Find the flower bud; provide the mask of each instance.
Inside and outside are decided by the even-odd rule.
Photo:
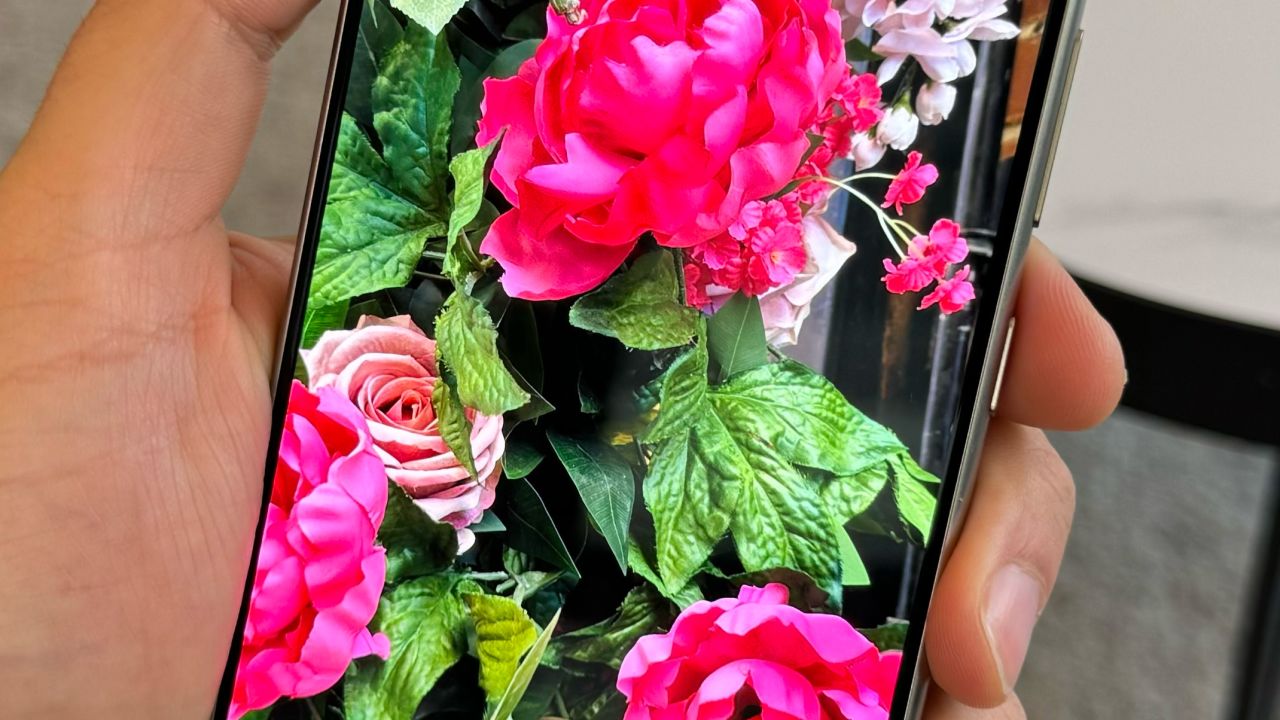
[[[919,120],[909,108],[900,105],[892,108],[880,122],[877,129],[876,140],[882,145],[887,145],[896,150],[905,150],[915,141],[919,127]]]
[[[954,107],[957,91],[955,87],[945,83],[929,82],[920,88],[916,100],[916,109],[920,122],[925,125],[936,125],[948,118]]]
[[[880,162],[886,152],[886,146],[880,143],[876,138],[869,133],[860,133],[853,136],[851,148],[849,155],[854,162],[856,170],[861,171],[871,168]]]

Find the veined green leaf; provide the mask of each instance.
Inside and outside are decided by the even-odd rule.
[[[504,474],[509,479],[520,479],[526,477],[545,459],[540,451],[527,442],[512,440],[508,440],[504,457]]]
[[[706,399],[708,387],[708,356],[705,339],[700,342],[675,361],[662,376],[660,393],[661,407],[657,416],[641,435],[641,441],[651,444],[664,440],[688,429],[696,418],[707,410],[702,406]]]
[[[439,33],[465,3],[465,0],[390,0],[392,5],[403,12],[412,20],[433,33]]]
[[[373,114],[371,93],[381,61],[403,37],[403,28],[383,0],[369,0],[364,3],[348,85],[346,104],[347,111],[363,124],[372,125]]]
[[[659,631],[661,623],[670,619],[670,604],[653,587],[642,585],[633,589],[626,595],[614,616],[607,620],[557,637],[548,652],[549,662],[554,665],[563,664],[564,660],[604,665],[618,671],[625,655],[640,637]]]
[[[396,586],[383,595],[371,630],[387,635],[390,641],[391,653],[387,661],[358,661],[348,671],[345,686],[345,708],[347,720],[401,720],[412,716],[422,699],[443,673],[467,651],[467,612],[459,594],[480,591],[478,586],[455,575],[439,574],[421,578]]]
[[[717,370],[717,378],[721,383],[736,374],[765,364],[768,358],[764,327],[759,301],[739,293],[730,298],[708,321],[708,339],[711,362]]]
[[[490,702],[495,704],[509,685],[521,658],[537,639],[538,633],[536,625],[518,603],[506,597],[482,594],[469,594],[463,596],[472,618],[476,631],[476,650],[480,663],[480,684]]]
[[[601,287],[582,297],[573,304],[569,317],[571,324],[579,328],[618,339],[626,346],[637,349],[652,350],[681,346],[689,343],[697,332],[699,313],[681,302],[673,255],[664,248],[642,256],[621,274],[610,279]]]
[[[632,541],[628,545],[628,564],[632,571],[650,583],[664,596],[673,602],[683,610],[695,602],[705,599],[701,590],[695,582],[689,582],[683,587],[673,591],[667,587],[644,552],[636,542]]]
[[[873,629],[864,629],[859,631],[882,652],[903,649],[910,626],[906,621],[892,621]]]
[[[560,611],[557,611],[523,659],[513,675],[510,683],[490,714],[488,720],[509,720],[527,690],[540,665],[560,616]]]
[[[895,499],[899,513],[905,524],[919,532],[922,544],[927,544],[930,536],[936,507],[936,500],[924,483],[933,477],[917,465],[909,455],[902,454],[889,461],[893,476],[892,480]]]
[[[374,125],[384,147],[383,155],[393,177],[406,196],[425,208],[436,208],[440,217],[446,217],[449,134],[451,122],[451,104],[460,86],[460,75],[444,34],[430,32],[412,23],[405,28],[403,40],[387,55],[373,89]]]
[[[469,150],[454,157],[450,164],[450,171],[454,179],[453,208],[450,216],[443,272],[454,281],[455,286],[463,286],[467,274],[478,269],[474,265],[476,254],[467,244],[469,240],[463,235],[463,229],[475,219],[483,203],[485,184],[484,170],[488,159],[497,143],[491,143],[485,147]]]
[[[435,522],[394,483],[389,483],[387,505],[383,521],[378,533],[378,541],[387,551],[387,583],[396,583],[408,579],[441,571],[453,564],[457,554],[457,533],[451,525]]]
[[[457,393],[446,374],[442,374],[435,382],[431,400],[442,438],[450,450],[474,480],[477,474],[471,441],[472,423],[467,417],[465,408],[457,397]]]
[[[301,348],[306,349],[313,347],[323,333],[330,330],[343,328],[349,306],[347,299],[330,305],[307,308],[304,319]]]
[[[871,584],[870,579],[864,564],[847,530],[841,526],[834,528],[840,545],[842,572],[842,585],[847,586],[867,586]]]
[[[508,480],[504,483],[505,493],[508,499],[506,510],[509,545],[555,566],[576,578],[581,576],[575,563],[538,493],[526,479]]]
[[[448,300],[436,323],[436,336],[440,355],[457,378],[459,397],[463,405],[490,416],[497,415],[518,408],[528,402],[530,397],[518,384],[504,364],[497,350],[497,332],[487,310],[475,299],[462,292],[456,292]]]
[[[635,479],[630,467],[612,448],[597,439],[581,437],[570,437],[550,431],[548,437],[554,451],[576,486],[584,505],[598,530],[607,542],[623,572],[627,569],[627,541],[635,495]]]
[[[838,522],[843,522],[860,515],[867,511],[888,482],[888,463],[882,460],[853,475],[839,476],[822,483],[821,491],[824,502]]]

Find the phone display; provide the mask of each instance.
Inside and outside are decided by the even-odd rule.
[[[1049,51],[1064,8],[1043,0],[666,0],[365,0],[345,8],[281,375],[260,542],[218,712],[220,717],[377,719],[903,718],[976,385],[974,379],[1005,277],[1034,129]]]

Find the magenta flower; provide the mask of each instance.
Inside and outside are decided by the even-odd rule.
[[[936,277],[945,275],[947,265],[961,263],[968,255],[969,249],[966,240],[960,236],[960,226],[950,219],[939,219],[932,227],[927,238],[916,238],[913,242],[920,242],[923,257],[933,263]]]
[[[763,3],[746,0],[714,0],[695,6],[675,0],[584,0],[584,23],[573,26],[549,8],[547,37],[513,78],[487,81],[477,142],[483,145],[503,135],[491,175],[494,185],[514,207],[493,224],[480,247],[504,268],[502,283],[509,296],[527,299],[560,299],[591,290],[615,271],[647,231],[668,247],[689,247],[721,235],[737,219],[745,204],[777,193],[791,181],[811,144],[807,134],[848,71],[838,15],[827,0]]]
[[[924,198],[926,189],[937,181],[940,173],[934,164],[921,164],[922,154],[912,150],[908,155],[905,166],[891,182],[887,190],[883,208],[895,207],[897,214],[902,215],[904,204],[912,204]]]
[[[472,423],[471,444],[477,475],[474,479],[443,440],[432,402],[438,371],[434,341],[426,336],[407,315],[384,319],[364,315],[355,329],[324,332],[314,348],[303,352],[312,387],[334,387],[354,404],[367,422],[376,450],[390,476],[434,521],[449,523],[458,531],[459,551],[466,551],[475,540],[469,529],[493,503],[505,445],[502,416],[485,416],[473,410],[466,411]]]
[[[974,286],[967,279],[970,274],[971,267],[967,265],[951,277],[940,281],[934,290],[924,297],[919,307],[922,310],[938,303],[942,314],[952,314],[962,309],[976,297]]]
[[[888,291],[895,294],[901,294],[920,291],[932,282],[938,278],[934,263],[913,251],[895,265],[890,258],[883,259],[883,265],[887,273],[882,279]]]
[[[372,654],[385,658],[390,651],[386,636],[371,634],[366,627],[375,614],[386,575],[385,550],[373,544],[385,510],[388,486],[385,472],[360,412],[334,389],[322,389],[313,394],[295,381],[291,392],[239,660],[230,715],[234,719],[251,710],[267,707],[282,697],[309,697],[328,690],[342,677],[352,659]]]
[[[669,719],[728,720],[743,717],[746,708],[756,708],[752,717],[815,720],[887,720],[900,663],[899,653],[882,653],[844,619],[836,615],[807,613],[787,605],[788,590],[782,585],[773,584],[763,588],[744,586],[736,598],[697,602],[684,611],[666,634],[643,636],[624,658],[616,686],[627,698],[626,720],[665,720]]]
[[[854,133],[862,133],[867,131],[883,118],[885,111],[881,105],[882,91],[874,73],[866,73],[856,76],[849,76],[841,85],[837,92],[836,98],[845,114],[853,119],[851,130]]]

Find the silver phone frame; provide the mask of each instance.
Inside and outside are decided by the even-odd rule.
[[[1013,313],[1018,281],[1034,227],[1038,224],[1082,38],[1081,25],[1085,0],[1065,0],[1064,13],[1027,173],[1022,192],[1007,264],[1004,270],[989,341],[982,355],[982,372],[973,403],[952,505],[949,509],[939,562],[932,578],[921,577],[919,581],[929,580],[931,597],[942,568],[963,526],[984,439],[994,405],[1014,327]],[[318,188],[325,141],[332,131],[331,107],[340,56],[349,32],[358,32],[359,24],[346,22],[351,0],[339,0],[337,27],[323,94],[322,113],[313,150],[297,244],[294,255],[287,308],[277,335],[276,356],[282,356],[293,323],[306,240],[317,236],[324,212],[314,212],[314,202]],[[929,677],[923,643],[928,632],[927,615],[918,621],[925,624],[903,720],[918,720],[923,712],[928,693]],[[233,683],[238,637],[231,638],[233,651],[223,684]],[[290,359],[281,357],[274,370],[270,387],[277,390],[281,373]],[[221,689],[213,720],[217,719],[227,687]],[[241,607],[240,623],[247,608]],[[256,561],[257,542],[251,561]],[[252,567],[247,582],[252,582]]]
[[[1082,23],[1085,0],[1066,0],[1062,25],[1058,37],[1027,173],[1022,192],[1008,259],[1003,275],[988,343],[981,357],[982,369],[977,392],[974,397],[952,504],[949,510],[940,559],[932,578],[928,578],[931,598],[945,563],[963,527],[989,421],[995,412],[1004,369],[1015,328],[1014,309],[1022,267],[1041,213],[1083,36]],[[923,713],[930,683],[923,643],[928,634],[927,615],[919,620],[924,626],[920,649],[917,654],[904,720],[918,720]]]

